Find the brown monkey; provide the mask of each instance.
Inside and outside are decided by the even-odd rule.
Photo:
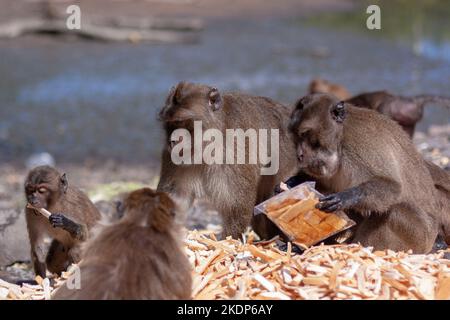
[[[54,168],[47,166],[39,166],[30,171],[25,182],[25,193],[28,204],[36,208],[45,208],[53,214],[47,219],[34,209],[26,208],[26,218],[31,248],[31,257],[36,275],[45,277],[47,268],[50,272],[59,274],[67,268],[71,263],[79,261],[79,243],[87,239],[89,230],[100,217],[100,213],[86,195],[78,189],[69,185],[66,174],[61,174]]]
[[[288,108],[265,97],[257,97],[239,93],[221,93],[215,88],[205,85],[182,82],[171,90],[160,113],[166,134],[166,143],[162,155],[162,165],[158,189],[173,194],[186,198],[191,202],[197,198],[206,200],[213,204],[221,215],[223,222],[223,235],[238,238],[252,222],[252,218],[254,205],[258,203],[271,195],[278,181],[288,177],[297,170],[297,161],[294,153],[295,147],[287,128],[290,112]],[[203,133],[207,129],[217,129],[226,137],[226,130],[239,128],[246,132],[249,129],[279,129],[279,141],[276,141],[276,147],[279,147],[279,170],[274,175],[261,175],[261,168],[266,166],[259,164],[231,164],[187,164],[177,165],[172,162],[171,153],[175,142],[171,137],[174,130],[181,128],[189,130],[193,135],[194,120],[202,120]],[[263,221],[264,217],[258,217],[259,221],[253,220],[255,230],[261,237],[270,237],[275,230],[267,220]],[[250,143],[246,143],[245,154],[248,161]],[[230,150],[224,150],[224,155]]]
[[[351,96],[348,90],[344,87],[338,84],[332,83],[326,80],[319,78],[315,78],[310,82],[308,90],[309,94],[322,93],[328,93],[332,94],[338,98],[338,99],[343,100],[349,99]]]
[[[414,133],[416,124],[418,122],[422,119],[425,104],[434,103],[450,108],[450,98],[434,95],[419,95],[408,97],[394,95],[386,91],[377,91],[375,92],[364,93],[351,98],[345,101],[357,106],[372,109],[386,115],[401,125],[406,132],[412,137]]]
[[[450,207],[448,202],[441,201],[427,163],[417,151],[405,132],[394,122],[383,115],[371,110],[356,108],[347,103],[340,102],[333,96],[325,94],[317,94],[304,97],[297,104],[291,118],[290,129],[294,133],[297,146],[297,153],[302,171],[316,180],[318,189],[327,195],[320,199],[317,207],[327,212],[346,210],[357,222],[352,241],[380,249],[406,250],[410,249],[418,253],[429,252],[439,232],[448,232]]]
[[[441,216],[444,223],[442,223],[440,233],[440,238],[443,239],[446,244],[450,244],[450,173],[444,170],[430,161],[427,161],[427,166],[432,177],[436,188],[438,192],[439,207]]]
[[[85,245],[83,253],[83,259],[79,266],[80,289],[70,289],[66,286],[60,287],[52,299],[85,299],[89,300],[112,299],[125,299],[129,300],[146,299],[191,299],[191,269],[190,264],[183,251],[179,238],[179,229],[174,220],[176,207],[171,198],[165,192],[156,192],[148,188],[144,188],[133,192],[126,197],[123,203],[124,217],[110,225],[102,226],[95,229],[95,234]]]
[[[309,94],[320,93],[327,93],[335,95],[339,99],[350,103],[355,106],[372,109],[386,115],[401,125],[406,132],[412,137],[414,133],[416,124],[422,119],[425,104],[434,103],[450,108],[450,97],[423,94],[409,97],[395,95],[387,91],[377,91],[364,93],[351,97],[346,88],[340,85],[331,83],[325,80],[319,79],[314,79],[309,86]]]

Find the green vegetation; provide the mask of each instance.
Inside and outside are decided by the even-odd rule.
[[[96,186],[92,189],[87,192],[90,199],[94,202],[103,200],[107,201],[112,199],[118,195],[122,193],[127,193],[137,189],[145,187],[156,188],[157,180],[151,181],[148,185],[137,182],[115,182],[107,184],[101,184]]]
[[[329,12],[308,18],[306,24],[314,26],[320,26],[338,28],[345,30],[349,29],[367,34],[371,36],[380,36],[395,39],[405,40],[414,43],[423,38],[426,38],[438,43],[450,40],[450,6],[447,0],[363,0],[358,2],[359,4],[356,10],[348,12]],[[381,18],[382,30],[368,30],[366,27],[366,20],[368,16],[366,9],[369,4],[376,4],[380,6],[381,10]]]

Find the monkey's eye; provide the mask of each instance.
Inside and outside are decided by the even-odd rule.
[[[310,131],[309,130],[307,131],[299,132],[298,136],[299,140],[302,140],[300,141],[308,139]]]
[[[46,188],[41,187],[41,188],[38,189],[38,192],[42,194],[46,192]]]
[[[317,149],[320,148],[321,144],[320,144],[319,140],[315,139],[312,139],[311,142],[311,146],[313,149]]]

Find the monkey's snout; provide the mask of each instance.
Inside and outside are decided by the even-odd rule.
[[[297,157],[300,162],[303,162],[304,158],[303,150],[302,150],[300,146],[298,146],[297,149]]]
[[[35,206],[39,204],[39,203],[35,197],[30,197],[29,199],[28,197],[28,202],[30,205]]]
[[[33,201],[35,202],[30,202],[31,205],[35,208],[40,208],[44,207],[38,202],[40,201]]]

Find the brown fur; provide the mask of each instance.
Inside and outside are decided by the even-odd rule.
[[[386,115],[401,125],[406,132],[412,137],[414,133],[416,123],[423,117],[423,105],[419,105],[412,99],[393,95],[386,91],[379,91],[375,92],[364,93],[347,100],[346,101],[356,106],[372,109]]]
[[[340,85],[331,83],[325,80],[319,79],[315,79],[310,83],[309,90],[309,94],[320,93],[332,94],[341,100],[343,100],[355,106],[375,110],[387,116],[395,121],[412,137],[414,133],[416,124],[422,119],[425,105],[431,103],[438,104],[450,108],[450,98],[436,95],[428,95],[424,94],[408,97],[395,95],[387,91],[377,91],[364,93],[351,97],[346,88]]]
[[[61,287],[55,294],[53,299],[86,299],[90,300],[111,299],[131,300],[144,299],[191,299],[191,270],[189,262],[183,251],[179,238],[179,228],[174,222],[175,204],[167,194],[162,192],[156,192],[148,188],[133,191],[124,201],[125,216],[111,225],[98,227],[95,231],[96,235],[87,243],[83,252],[83,259],[80,265],[81,290],[70,289],[65,286]]]
[[[338,98],[338,99],[343,100],[349,99],[351,96],[348,90],[344,87],[338,84],[332,83],[326,80],[318,78],[315,78],[310,82],[308,90],[309,94],[322,93],[327,93],[332,94]]]
[[[45,208],[53,214],[61,213],[80,225],[82,229],[81,233],[75,237],[65,230],[58,228],[54,228],[50,223],[48,219],[31,209],[25,208],[27,226],[31,248],[31,257],[36,275],[44,277],[47,269],[51,272],[60,274],[63,271],[73,262],[78,262],[80,258],[78,245],[88,237],[88,231],[100,218],[100,214],[94,205],[84,193],[75,187],[69,186],[65,192],[61,183],[61,175],[56,169],[46,166],[42,166],[31,170],[26,179],[25,186],[25,192],[28,203],[32,202],[33,193],[33,189],[39,186],[43,186],[48,190],[48,194],[38,195],[35,206]]]
[[[432,177],[436,188],[438,192],[438,196],[439,204],[440,211],[439,212],[441,216],[440,219],[442,222],[440,234],[447,244],[450,244],[450,173],[444,170],[431,162],[427,161],[427,166]]]
[[[394,122],[383,115],[371,110],[356,108],[346,103],[344,108],[338,108],[338,100],[332,96],[324,94],[309,95],[301,99],[292,115],[290,127],[296,136],[298,154],[302,159],[300,165],[303,171],[317,180],[319,190],[329,195],[347,199],[339,203],[337,208],[345,210],[358,221],[352,241],[380,249],[406,250],[411,249],[417,253],[430,251],[440,228],[444,223],[439,207],[438,194],[427,164],[403,130]],[[450,209],[447,204],[445,211],[447,218]],[[319,207],[327,201],[322,200]]]
[[[217,89],[204,85],[181,82],[172,90],[167,99],[166,104],[160,113],[160,117],[163,122],[166,133],[167,144],[162,153],[162,167],[158,189],[186,198],[191,202],[196,198],[205,199],[212,203],[221,214],[223,221],[224,230],[223,235],[238,238],[251,223],[254,205],[265,199],[271,195],[277,182],[286,178],[296,171],[297,162],[293,153],[294,146],[287,128],[290,110],[284,106],[264,97],[257,97],[239,93],[228,93],[220,94]],[[193,120],[203,120],[203,129],[214,128],[221,130],[225,138],[225,129],[241,128],[245,131],[250,128],[259,129],[279,129],[280,141],[279,145],[280,159],[278,174],[271,176],[260,175],[261,164],[254,164],[174,165],[171,160],[170,153],[170,136],[174,129],[179,128],[191,129]],[[253,226],[262,237],[269,237],[274,231],[267,221],[254,221]]]

